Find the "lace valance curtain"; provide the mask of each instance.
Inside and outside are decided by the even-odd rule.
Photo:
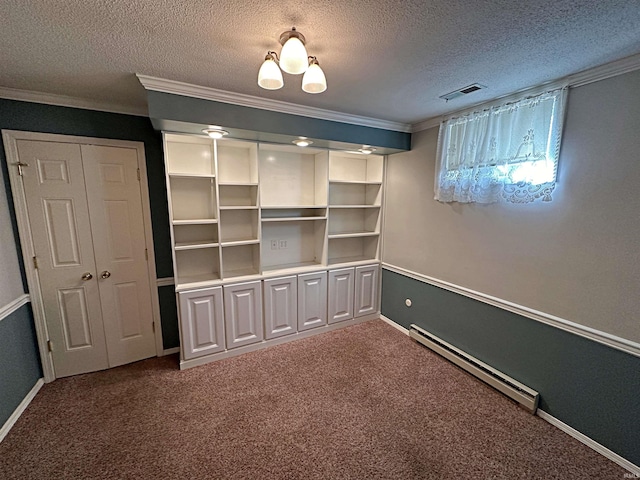
[[[528,203],[537,200],[550,201],[555,185],[567,89],[563,88],[446,120],[441,123],[439,136],[435,183],[435,199],[442,202],[481,203],[508,202],[517,203]]]

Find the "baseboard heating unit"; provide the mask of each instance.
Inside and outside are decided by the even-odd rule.
[[[486,383],[519,403],[522,407],[534,414],[537,410],[539,399],[539,393],[497,370],[419,327],[413,324],[409,328],[409,334],[411,338],[427,347]]]

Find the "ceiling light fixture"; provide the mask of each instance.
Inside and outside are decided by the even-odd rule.
[[[303,91],[314,94],[324,92],[327,88],[326,78],[315,56],[308,56],[305,46],[306,38],[293,27],[292,29],[281,34],[279,40],[282,45],[280,56],[274,51],[268,51],[258,74],[258,86],[268,90],[277,90],[284,85],[282,71],[291,74],[304,74],[302,85]]]
[[[370,145],[363,145],[358,151],[363,154],[368,155],[374,152],[376,149],[371,147]]]
[[[313,142],[307,139],[309,138],[306,137],[298,137],[298,139],[291,142],[300,147],[306,147],[312,144]]]
[[[213,126],[215,127],[210,127],[206,129],[201,130],[210,137],[214,139],[220,139],[225,136],[229,134],[230,133],[224,130],[220,127],[217,127]]]

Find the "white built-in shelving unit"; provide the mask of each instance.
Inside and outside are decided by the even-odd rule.
[[[335,265],[358,261],[378,259],[379,249],[380,225],[382,197],[383,157],[376,155],[362,155],[340,152],[331,152],[329,163],[329,191],[328,264]]]
[[[164,140],[175,284],[179,302],[182,362],[190,366],[225,356],[232,349],[237,352],[300,335],[367,318],[378,311],[378,281],[384,158],[380,156],[229,139],[213,140],[205,136],[165,133]]]

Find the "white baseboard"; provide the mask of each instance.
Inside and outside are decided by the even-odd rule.
[[[172,347],[174,348],[164,349],[161,356],[171,355],[172,354],[179,353],[180,351],[180,347]]]
[[[44,378],[39,378],[33,387],[25,397],[5,423],[0,429],[0,441],[1,443],[13,426],[31,402],[35,397],[38,392],[44,384]]]
[[[387,317],[383,316],[385,315],[380,315],[380,319],[400,331],[406,335],[409,335],[409,330],[395,322]]]
[[[553,425],[594,450],[627,470],[638,477],[640,477],[640,467],[627,460],[594,440],[549,414],[539,409],[535,413],[542,419]]]
[[[640,478],[640,467],[627,460],[594,440],[549,414],[538,408],[536,414],[542,419],[553,425],[594,450],[627,470],[633,474]],[[384,315],[380,315],[381,319],[398,330],[408,335],[409,331]]]

